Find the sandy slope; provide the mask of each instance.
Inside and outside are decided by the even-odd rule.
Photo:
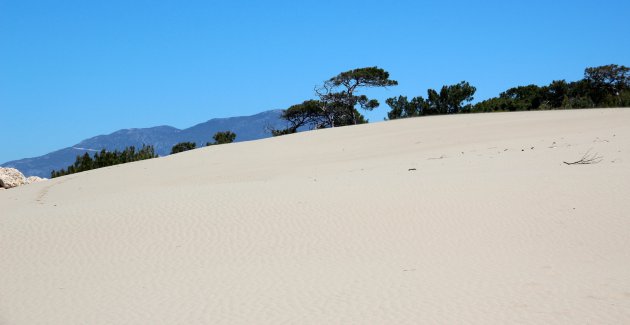
[[[630,324],[630,109],[612,109],[484,114],[418,118],[312,132],[259,141],[211,147],[168,157],[73,175],[0,193],[0,324],[522,324]],[[569,166],[561,162],[578,159],[590,149],[604,158],[600,164]]]

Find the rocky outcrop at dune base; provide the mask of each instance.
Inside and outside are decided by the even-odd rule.
[[[41,178],[36,176],[32,176],[27,178],[18,170],[14,168],[4,168],[0,167],[0,189],[8,189],[19,186],[33,183],[41,181],[46,180],[45,178]]]

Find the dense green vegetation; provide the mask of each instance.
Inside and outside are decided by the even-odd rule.
[[[136,161],[159,157],[155,153],[154,147],[149,145],[144,145],[141,149],[136,151],[135,147],[131,146],[126,148],[122,151],[117,151],[109,152],[104,149],[96,153],[92,156],[87,153],[76,157],[75,163],[64,169],[51,171],[51,178],[57,177],[99,168]],[[216,132],[213,138],[215,143],[209,143],[206,145],[214,145],[230,143],[236,139],[236,134],[230,131]],[[197,148],[195,142],[182,142],[173,146],[171,150],[171,154],[173,154]]]
[[[561,80],[554,81],[545,86],[530,85],[513,87],[492,98],[473,104],[476,88],[465,81],[452,85],[445,85],[439,90],[427,89],[427,99],[419,95],[410,99],[405,96],[392,97],[386,100],[390,110],[387,115],[387,119],[393,119],[429,115],[483,112],[537,110],[604,107],[630,107],[630,68],[612,64],[598,67],[586,68],[583,79],[572,82]],[[282,118],[287,121],[287,129],[271,130],[274,136],[297,132],[299,128],[315,129],[364,123],[368,122],[356,108],[371,110],[379,106],[378,102],[356,92],[361,88],[396,86],[398,82],[389,79],[389,73],[377,67],[349,70],[325,82],[323,86],[316,88],[315,94],[318,99],[305,101],[300,104],[294,105],[283,111]]]
[[[173,146],[170,154],[174,154],[186,151],[195,149],[196,147],[196,143],[192,142],[180,142]]]
[[[205,145],[207,146],[225,144],[231,143],[236,139],[236,135],[234,132],[228,131],[225,131],[221,132],[217,132],[213,137],[214,141],[213,143],[209,142]]]
[[[563,80],[556,80],[545,86],[530,85],[513,87],[503,92],[498,96],[480,102],[474,105],[470,104],[476,89],[465,82],[456,85],[443,87],[438,96],[434,90],[428,89],[428,99],[416,97],[409,101],[403,96],[388,99],[387,103],[392,110],[388,113],[388,119],[437,114],[446,114],[476,112],[514,111],[605,107],[625,107],[630,106],[630,68],[616,65],[607,65],[585,69],[584,78],[578,81],[570,82]]]
[[[427,91],[428,98],[424,99],[422,96],[414,97],[409,101],[406,96],[400,96],[396,98],[390,98],[385,101],[391,109],[387,116],[390,119],[427,115],[449,114],[473,111],[473,106],[469,103],[473,100],[476,89],[467,82],[463,81],[457,84],[448,86],[443,86],[439,92],[433,89]]]
[[[112,152],[109,152],[103,149],[92,156],[87,153],[81,156],[77,156],[74,164],[69,166],[65,169],[62,169],[57,171],[53,170],[51,173],[51,178],[53,178],[94,169],[120,164],[154,158],[158,157],[156,156],[153,146],[144,145],[138,152],[134,146],[128,147],[121,151],[116,150]]]

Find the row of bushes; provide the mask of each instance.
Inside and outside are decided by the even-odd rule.
[[[557,80],[545,86],[532,85],[513,87],[492,98],[473,104],[476,88],[465,81],[452,85],[445,85],[439,90],[427,89],[427,98],[417,96],[410,99],[406,96],[391,97],[385,101],[390,108],[386,118],[394,119],[419,116],[479,112],[536,110],[605,107],[630,107],[630,68],[623,66],[612,64],[584,69],[584,79],[572,82]],[[370,67],[346,71],[324,82],[322,86],[315,88],[316,98],[294,105],[283,111],[282,118],[287,121],[286,129],[272,130],[274,136],[294,133],[301,129],[311,129],[332,127],[365,123],[369,122],[360,113],[358,109],[373,110],[379,106],[379,102],[359,93],[359,89],[396,86],[398,82],[391,79],[388,72],[377,67]]]
[[[138,151],[134,146],[126,147],[123,151],[116,150],[112,151],[108,151],[104,149],[92,155],[88,153],[77,156],[75,162],[66,168],[51,171],[51,178],[53,178],[85,171],[100,168],[158,157],[152,145],[144,145]],[[230,143],[235,140],[236,134],[230,131],[218,132],[213,136],[214,142],[208,142],[206,146]],[[197,148],[195,142],[182,142],[173,146],[171,150],[171,154],[189,150]]]
[[[222,132],[218,132],[213,136],[214,142],[207,142],[205,146],[210,146],[215,145],[231,143],[236,139],[236,134],[230,131],[226,131]],[[171,150],[171,154],[182,152],[195,149],[197,146],[195,142],[182,142],[173,146]]]
[[[149,145],[144,145],[138,152],[134,146],[128,147],[121,151],[107,151],[104,149],[96,153],[92,156],[87,153],[81,156],[77,156],[75,162],[71,165],[64,169],[54,170],[51,173],[51,178],[54,178],[66,175],[94,169],[116,165],[131,162],[154,158],[159,157],[155,153],[154,147]]]

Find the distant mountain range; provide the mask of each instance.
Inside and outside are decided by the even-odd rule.
[[[93,153],[103,149],[110,150],[121,150],[129,146],[141,147],[143,144],[154,145],[157,155],[164,156],[170,153],[172,146],[180,142],[188,141],[197,143],[197,147],[204,146],[208,142],[214,141],[212,137],[216,132],[229,130],[237,134],[236,141],[242,141],[253,140],[270,137],[269,127],[278,128],[286,127],[285,121],[280,119],[282,110],[270,110],[250,116],[246,116],[226,118],[215,118],[203,123],[181,130],[171,126],[160,126],[148,128],[123,129],[107,135],[100,135],[85,140],[75,145],[52,152],[42,156],[11,161],[1,164],[0,166],[17,168],[26,176],[37,176],[49,178],[51,171],[64,168],[74,163],[77,155],[82,155],[87,152]]]

